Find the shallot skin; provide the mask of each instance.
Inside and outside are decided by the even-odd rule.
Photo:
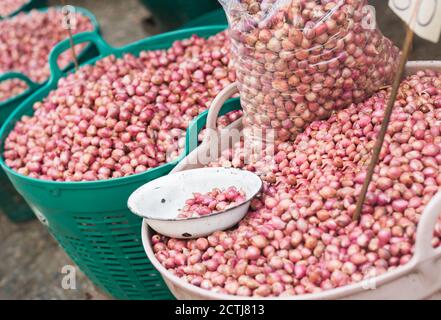
[[[168,270],[185,281],[205,289],[227,294],[261,297],[303,295],[340,287],[385,273],[409,262],[413,255],[418,222],[425,207],[441,187],[441,125],[441,74],[434,71],[422,70],[404,80],[401,84],[389,127],[380,161],[377,166],[360,221],[355,223],[351,218],[366,174],[366,167],[382,121],[385,107],[390,91],[382,90],[363,102],[338,111],[327,120],[315,120],[292,142],[284,142],[276,145],[272,162],[264,161],[270,170],[260,176],[264,181],[263,192],[252,201],[248,214],[238,226],[226,231],[219,231],[207,237],[195,240],[179,241],[159,235],[153,235],[155,256]],[[208,165],[241,168],[254,171],[262,165],[258,161],[245,163],[247,146],[242,141],[230,149],[224,150],[219,160]],[[434,229],[433,247],[441,246],[441,216]],[[179,264],[165,264],[165,260],[173,261],[179,253]]]
[[[246,198],[245,192],[241,190],[237,190],[233,185],[225,189],[214,188],[213,190],[205,193],[194,193],[193,196],[185,201],[185,206],[180,211],[177,218],[187,218],[204,216],[229,209],[244,202]]]
[[[92,181],[124,177],[141,173],[176,159],[184,149],[186,129],[194,118],[209,107],[211,101],[226,86],[236,80],[235,73],[229,66],[229,40],[223,32],[206,39],[196,36],[174,42],[170,49],[164,50],[142,51],[137,58],[129,53],[118,59],[114,56],[108,56],[91,65],[86,65],[58,81],[57,88],[51,91],[47,97],[33,105],[34,112],[32,116],[22,116],[5,140],[4,156],[6,165],[20,174],[39,179],[63,182]],[[223,126],[238,118],[239,111],[224,115],[221,121]]]
[[[64,16],[61,10],[50,8],[46,11],[32,10],[26,13],[21,13],[11,18],[0,20],[0,41],[1,45],[0,56],[0,74],[12,71],[21,73],[25,75],[34,82],[41,83],[47,80],[50,74],[48,62],[49,53],[56,44],[67,37],[66,29],[62,27]],[[24,92],[28,87],[23,81],[16,79],[0,82],[0,102],[5,101]],[[75,27],[73,31],[74,34],[86,31],[92,31],[94,27],[89,18],[80,13],[77,13]],[[58,60],[58,65],[63,68],[73,61],[71,52],[70,50],[61,54]],[[0,15],[8,5],[20,5],[24,1],[16,1],[2,0],[0,3]],[[79,53],[85,48],[85,44],[75,45],[76,52]]]
[[[30,1],[28,0],[2,0],[0,3],[0,18],[2,17],[6,17],[14,13],[21,8]]]
[[[8,100],[21,94],[27,90],[28,89],[28,85],[23,81],[18,79],[12,79],[0,82],[0,103]]]
[[[23,12],[9,19],[0,20],[0,43],[2,43],[2,49],[0,52],[0,73],[4,73],[10,71],[20,72],[26,75],[34,82],[39,83],[46,81],[50,74],[48,63],[48,56],[53,47],[59,42],[67,38],[66,30],[63,26],[63,22],[64,16],[61,10],[50,8],[46,11],[32,10],[28,12]],[[87,31],[92,31],[94,27],[89,18],[81,13],[77,13],[75,28],[72,30],[74,34]],[[58,63],[61,68],[67,66],[72,60],[72,55],[69,50],[60,55]],[[76,45],[76,52],[80,52],[85,45]]]
[[[376,91],[392,81],[399,57],[399,49],[376,28],[366,24],[371,13],[365,14],[366,0],[327,1],[321,0],[261,1],[239,0],[240,5],[228,5],[232,1],[226,1],[225,10],[229,16],[230,34],[232,41],[232,59],[237,71],[238,83],[244,114],[244,131],[259,140],[291,141],[313,121],[329,117],[333,111],[347,107],[352,103],[358,103],[369,97]]]

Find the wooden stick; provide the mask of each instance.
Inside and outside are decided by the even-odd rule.
[[[67,10],[64,12],[65,18],[66,16],[67,31],[73,59],[74,60],[75,70],[78,70],[78,66],[79,66],[74,44],[71,27],[70,18],[70,14]],[[64,6],[66,5],[65,0],[62,0],[63,7]]]
[[[362,187],[360,195],[357,201],[356,209],[352,219],[357,222],[360,218],[363,206],[370,183],[377,163],[379,159],[385,136],[386,135],[390,119],[393,109],[400,85],[401,81],[412,45],[414,34],[412,30],[406,25],[406,36],[403,47],[398,69],[394,79],[390,95],[381,127],[380,132],[375,144],[371,161],[368,167],[368,171]]]

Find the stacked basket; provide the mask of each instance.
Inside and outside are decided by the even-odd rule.
[[[18,222],[26,221],[34,218],[34,215],[22,198],[14,189],[7,179],[3,171],[0,174],[0,189],[1,193],[0,200],[0,206],[11,221]],[[45,83],[36,83],[31,80],[24,74],[16,72],[8,72],[0,75],[0,82],[15,79],[23,81],[27,85],[27,89],[20,94],[5,101],[0,102],[0,126],[4,123],[10,114],[28,97],[38,89],[45,85]],[[96,56],[97,54],[96,48],[89,44],[78,56],[79,63],[84,62]],[[89,11],[83,8],[76,7],[76,11],[89,18],[94,27],[95,32],[100,33],[98,22],[95,16]],[[73,68],[73,63],[64,68],[66,72]],[[44,12],[48,10],[48,8],[43,8],[38,10]]]
[[[121,178],[89,182],[58,182],[39,180],[20,175],[5,165],[4,158],[0,160],[2,167],[17,190],[25,199],[39,218],[48,228],[52,234],[69,255],[95,284],[114,297],[120,299],[159,299],[172,298],[159,274],[146,258],[139,232],[142,220],[131,214],[127,207],[127,199],[132,192],[144,183],[169,173],[173,168],[190,150],[191,146],[187,143],[185,152],[179,159],[139,174]],[[127,52],[137,56],[141,50],[151,50],[167,48],[176,40],[187,38],[194,34],[204,37],[213,35],[223,30],[226,26],[215,26],[182,30],[156,36],[117,49],[111,48],[97,33],[82,33],[74,36],[74,44],[90,42],[99,50],[99,56],[85,64],[93,64],[98,60],[112,54],[119,58]],[[33,114],[32,106],[35,102],[40,101],[53,89],[57,87],[57,82],[64,73],[56,66],[57,57],[69,47],[69,42],[65,40],[54,48],[49,59],[51,74],[51,80],[22,103],[10,116],[0,132],[3,150],[5,139],[21,116]],[[194,122],[187,131],[198,132],[201,128],[200,122]],[[187,142],[191,137],[187,134]]]

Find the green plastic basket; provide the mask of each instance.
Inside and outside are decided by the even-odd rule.
[[[47,0],[29,0],[29,1],[17,10],[9,15],[7,16],[0,16],[0,20],[14,16],[20,13],[21,12],[25,12],[29,11],[33,9],[41,8],[47,6]]]
[[[170,30],[182,27],[186,23],[206,13],[221,7],[218,0],[139,0],[152,14],[154,21],[164,30]],[[218,23],[222,25],[227,23]]]
[[[127,207],[127,199],[134,190],[147,182],[167,174],[191,149],[195,144],[190,142],[191,135],[187,134],[185,152],[177,160],[139,174],[121,178],[90,182],[54,182],[35,179],[20,175],[6,166],[2,157],[0,163],[14,186],[27,201],[41,221],[48,226],[50,231],[73,260],[96,285],[114,297],[120,299],[166,299],[172,297],[161,277],[148,260],[142,245],[140,230],[141,226],[141,219],[130,212]],[[151,37],[117,49],[110,47],[97,33],[82,33],[74,36],[74,43],[91,42],[98,48],[100,55],[86,64],[92,64],[106,56],[113,54],[120,58],[125,52],[138,55],[141,50],[151,50],[168,48],[175,40],[187,38],[194,34],[207,37],[222,31],[227,26],[214,26],[182,30]],[[52,75],[49,83],[25,100],[10,116],[0,131],[0,150],[3,150],[5,139],[21,116],[33,114],[32,105],[47,96],[50,91],[56,87],[58,79],[64,74],[55,64],[57,57],[70,46],[68,41],[63,41],[55,47],[51,53],[49,60]],[[189,127],[188,132],[194,132],[193,126],[198,124],[195,120]]]
[[[228,21],[224,10],[222,8],[207,13],[185,24],[183,28],[188,28],[200,26],[204,26],[217,25],[228,24]]]
[[[35,216],[23,199],[14,189],[2,170],[0,173],[0,207],[12,222],[23,222],[35,218]],[[27,84],[28,89],[18,95],[0,103],[0,125],[2,125],[15,108],[19,106],[23,101],[39,88],[41,88],[45,83],[36,83],[32,81],[24,74],[16,72],[9,72],[0,75],[0,82],[12,79],[18,79],[23,81]],[[99,54],[97,50],[93,45],[89,45],[77,56],[80,63],[88,61]],[[75,7],[77,11],[89,18],[94,27],[95,32],[99,33],[100,31],[97,19],[91,12],[83,8]],[[74,66],[73,63],[64,68],[65,71],[71,70]],[[38,10],[44,12],[50,8],[43,8]]]
[[[5,101],[0,102],[0,125],[3,123],[12,111],[16,107],[27,97],[37,89],[45,84],[47,82],[41,83],[35,83],[29,79],[26,75],[16,72],[8,72],[0,75],[0,81],[4,81],[10,79],[19,79],[23,81],[28,84],[28,89],[22,93]],[[78,56],[79,63],[83,63],[93,58],[98,55],[96,48],[92,45],[88,45]],[[95,16],[88,10],[84,8],[79,7],[75,7],[76,10],[83,15],[88,17],[94,27],[94,31],[100,34],[100,30],[98,22]],[[73,62],[64,68],[66,72],[74,67]],[[46,7],[44,8],[38,9],[38,11],[45,12],[51,7]],[[56,7],[60,9],[62,7]]]
[[[37,84],[28,78],[28,77],[21,73],[15,72],[8,72],[0,75],[0,82],[9,80],[16,79],[20,80],[26,83],[28,89],[21,93],[16,96],[10,98],[10,99],[0,102],[0,124],[2,124],[7,118],[13,109],[21,103],[27,97],[34,91],[42,85]]]
[[[12,222],[20,222],[27,221],[35,217],[34,215],[23,199],[15,190],[2,170],[0,173],[0,208],[8,217]],[[26,91],[6,101],[0,103],[0,124],[3,124],[7,117],[9,116],[13,109],[26,99],[29,95],[39,87],[39,85],[33,82],[23,74],[14,72],[9,72],[0,76],[0,82],[12,79],[18,79],[23,81],[27,84],[28,88]]]

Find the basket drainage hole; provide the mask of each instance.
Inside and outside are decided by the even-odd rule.
[[[161,203],[165,203],[167,201],[164,199],[165,198],[161,199]]]
[[[185,237],[191,237],[191,234],[187,233],[183,233],[182,236]]]

